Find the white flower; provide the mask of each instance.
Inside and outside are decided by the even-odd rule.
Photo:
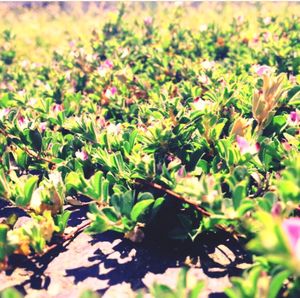
[[[61,173],[59,172],[54,172],[49,174],[49,179],[53,184],[56,187],[62,184],[63,184],[62,177],[61,178]]]
[[[111,123],[107,126],[107,132],[108,134],[117,135],[122,131],[122,125],[120,123],[116,125]]]
[[[31,106],[33,106],[37,103],[37,99],[35,98],[31,98],[28,100],[28,104]]]
[[[88,155],[86,151],[82,150],[83,151],[77,151],[75,154],[75,155],[77,158],[82,160],[83,161],[87,160],[88,159]]]
[[[105,96],[108,98],[110,98],[114,96],[117,92],[117,88],[113,86],[114,87],[108,88],[105,92]]]
[[[214,61],[210,61],[206,60],[202,62],[201,65],[205,70],[210,70],[214,68],[215,64],[215,63]]]
[[[1,109],[0,112],[0,119],[2,119],[8,115],[10,111],[10,109],[8,108],[3,108],[5,109]]]
[[[263,20],[263,22],[265,25],[269,25],[270,24],[272,20],[271,17],[267,16],[269,17],[265,17]]]
[[[200,32],[202,32],[207,31],[208,27],[207,24],[201,24],[199,27]]]
[[[213,104],[214,103],[208,100],[204,100],[199,97],[197,97],[194,101],[194,103],[193,104],[196,110],[202,111],[212,106]]]

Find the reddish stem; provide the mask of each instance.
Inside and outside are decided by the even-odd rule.
[[[164,192],[170,196],[183,202],[188,204],[205,216],[211,216],[211,214],[203,208],[198,205],[198,203],[197,203],[185,198],[182,196],[176,193],[171,190],[167,189],[160,185],[156,183],[147,181],[142,179],[137,178],[136,181],[136,183],[148,186],[157,190],[163,191]]]

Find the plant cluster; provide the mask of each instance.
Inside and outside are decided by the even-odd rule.
[[[230,297],[276,297],[279,293],[293,296],[300,292],[300,222],[299,213],[300,157],[299,153],[300,97],[299,18],[295,16],[258,18],[259,28],[254,32],[249,30],[249,21],[237,16],[226,29],[212,23],[196,29],[183,28],[180,24],[182,12],[180,6],[166,32],[159,29],[159,20],[150,17],[129,25],[126,17],[126,9],[123,5],[116,16],[99,29],[92,31],[89,46],[78,41],[70,43],[70,48],[64,52],[54,51],[51,64],[35,64],[18,59],[14,44],[17,37],[9,30],[3,31],[0,52],[0,198],[28,212],[28,221],[20,227],[15,228],[16,216],[9,217],[0,224],[0,270],[7,269],[9,257],[15,254],[43,254],[54,242],[68,236],[64,233],[70,214],[65,208],[65,204],[82,205],[82,199],[88,200],[90,207],[86,232],[100,233],[110,230],[118,231],[134,242],[142,242],[149,234],[182,242],[200,237],[203,231],[223,229],[246,242],[246,248],[254,255],[252,268],[245,270],[243,278],[232,278],[233,287],[225,292]],[[171,291],[169,297],[177,297],[171,290],[157,286],[153,292]],[[194,290],[196,298],[203,284],[199,284]]]

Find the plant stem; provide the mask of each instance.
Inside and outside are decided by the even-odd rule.
[[[171,190],[167,189],[160,185],[156,183],[151,182],[141,179],[138,178],[135,180],[137,184],[145,185],[150,187],[164,192],[170,196],[183,202],[188,204],[198,211],[204,216],[211,216],[211,214],[203,208],[198,205],[198,203],[197,203],[185,198],[182,196],[176,193]]]
[[[60,242],[53,244],[45,249],[42,254],[35,254],[27,258],[30,260],[39,257],[43,257],[43,256],[51,251],[52,251],[59,246],[62,246],[64,243],[73,239],[87,227],[91,224],[91,220],[87,220],[89,221],[84,222],[78,226],[77,227],[74,231],[66,235],[63,235]]]
[[[41,160],[46,162],[52,165],[55,165],[55,161],[54,163],[51,159],[44,157],[43,157],[33,151],[32,151],[26,147],[23,147],[19,145],[12,140],[12,138],[16,138],[16,136],[10,134],[5,131],[4,129],[0,128],[0,133],[5,136],[5,137],[10,139],[13,144],[19,148],[24,151],[30,156],[38,160]]]

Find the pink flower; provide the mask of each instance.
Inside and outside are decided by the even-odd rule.
[[[241,154],[247,154],[245,153],[255,154],[259,152],[260,148],[259,142],[253,145],[252,145],[244,138],[238,135],[237,134],[236,139],[237,143],[240,150]]]
[[[28,127],[29,121],[28,119],[23,116],[19,116],[17,122],[18,120],[18,124],[22,130],[23,129],[24,129]]]
[[[105,92],[105,96],[108,98],[110,98],[114,96],[117,92],[117,88],[115,87],[110,87],[112,88],[108,88]]]
[[[147,132],[148,131],[147,126],[143,123],[139,122],[137,125],[137,127],[140,131],[145,132]]]
[[[265,42],[268,42],[271,36],[271,33],[270,32],[267,32],[263,33],[263,38]]]
[[[69,41],[69,45],[71,48],[75,47],[76,44],[74,40],[70,40],[72,41]]]
[[[260,76],[271,73],[273,71],[271,67],[266,65],[254,65],[254,70],[256,73],[256,74]]]
[[[294,126],[299,124],[300,120],[300,113],[297,111],[293,111],[289,114],[289,118],[288,120],[289,124]]]
[[[149,16],[145,18],[144,21],[145,26],[151,26],[153,23],[153,18],[150,16]]]
[[[245,20],[244,16],[240,15],[238,16],[235,17],[235,18],[238,25],[239,25],[243,24]]]
[[[26,92],[24,89],[21,90],[16,93],[21,96],[25,96]]]
[[[98,69],[98,73],[99,73],[101,77],[104,77],[113,67],[114,66],[112,61],[108,59],[104,61]]]
[[[289,218],[284,220],[282,224],[283,229],[286,234],[290,246],[293,254],[294,254],[299,261],[300,261],[300,218],[296,217],[292,218]]]
[[[259,35],[258,36],[257,34],[253,37],[252,42],[256,44],[258,43],[260,39],[259,40]]]
[[[39,125],[39,129],[43,132],[46,130],[47,126],[47,122],[41,122]]]
[[[287,141],[286,141],[282,142],[282,144],[283,148],[287,151],[289,151],[293,148],[292,147]]]
[[[54,104],[53,108],[51,109],[55,112],[63,111],[64,109],[62,104]]]
[[[65,73],[65,77],[68,82],[72,81],[71,80],[71,71],[66,71]]]
[[[96,120],[98,124],[101,128],[104,128],[106,125],[106,121],[104,117],[100,117]]]
[[[15,87],[13,85],[9,84],[7,84],[7,89],[10,91],[15,91]]]
[[[5,109],[1,109],[0,112],[0,118],[4,118],[5,117],[9,114],[10,110],[9,108],[3,108]]]
[[[289,76],[289,80],[294,86],[295,84],[296,86],[297,80],[296,76],[295,76],[291,74]]]
[[[270,24],[272,20],[271,17],[267,16],[269,17],[265,17],[263,20],[263,22],[265,25],[269,25]]]
[[[86,151],[82,150],[83,151],[77,151],[75,154],[76,158],[80,159],[80,160],[84,161],[88,159],[88,155]]]
[[[185,166],[181,166],[179,170],[177,171],[177,175],[181,178],[185,176]]]
[[[114,65],[112,61],[108,59],[104,61],[103,66],[107,67],[108,68],[112,69]]]
[[[279,35],[277,34],[275,34],[273,38],[275,42],[278,42],[279,40]]]
[[[282,206],[280,202],[275,202],[272,207],[271,212],[271,213],[273,216],[277,216],[281,215],[282,210]]]

